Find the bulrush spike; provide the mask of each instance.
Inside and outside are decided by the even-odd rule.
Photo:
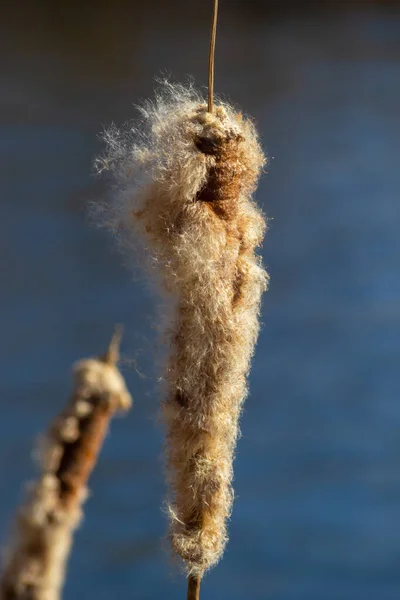
[[[266,226],[263,214],[252,199],[265,159],[253,123],[226,103],[214,103],[214,60],[219,0],[212,0],[214,5],[209,57],[208,102],[192,88],[165,83],[152,102],[148,102],[140,109],[142,118],[138,126],[121,132],[114,127],[105,132],[106,154],[95,161],[99,172],[110,171],[114,180],[114,196],[94,207],[98,222],[118,234],[115,238],[134,263],[145,267],[165,297],[161,317],[169,350],[163,375],[165,383],[162,410],[166,431],[166,464],[169,487],[170,540],[173,550],[183,560],[188,578],[187,600],[199,600],[202,575],[221,559],[227,540],[227,522],[231,512],[233,497],[232,485],[234,452],[239,431],[239,417],[247,392],[247,378],[259,328],[258,319],[262,292],[267,288],[268,278],[256,250],[262,243]]]
[[[100,170],[109,169],[114,177],[118,193],[98,208],[99,220],[113,231],[121,231],[117,239],[136,265],[146,266],[167,300],[161,315],[169,350],[164,372],[165,392],[162,407],[167,436],[166,459],[169,484],[170,537],[173,549],[184,561],[189,576],[190,600],[199,595],[200,580],[204,572],[220,560],[227,540],[227,522],[232,506],[233,457],[237,439],[240,412],[247,393],[247,378],[259,328],[258,317],[262,292],[266,289],[268,278],[255,249],[262,243],[266,223],[252,196],[265,161],[253,123],[227,104],[219,103],[209,113],[207,102],[192,89],[166,83],[157,95],[154,103],[149,102],[144,106],[139,129],[120,132],[114,128],[106,133],[107,153],[96,162]]]
[[[41,443],[39,455],[41,466],[41,474],[37,482],[31,485],[25,503],[19,511],[15,529],[15,536],[7,550],[3,573],[0,579],[0,600],[59,600],[64,579],[66,566],[71,547],[73,533],[81,520],[82,506],[87,494],[87,481],[96,463],[111,418],[115,412],[128,409],[131,405],[131,398],[122,376],[116,366],[121,332],[117,331],[113,337],[105,359],[101,357],[81,360],[74,367],[75,389],[65,410],[55,419]]]

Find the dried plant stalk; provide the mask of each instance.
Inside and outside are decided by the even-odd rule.
[[[64,580],[66,563],[70,551],[73,533],[81,518],[81,506],[87,496],[86,485],[90,474],[95,465],[111,417],[116,411],[129,409],[131,398],[116,364],[118,357],[118,333],[111,342],[108,352],[104,357],[82,360],[74,366],[75,385],[71,399],[67,407],[54,421],[41,445],[40,457],[42,473],[38,481],[32,485],[25,504],[19,511],[13,543],[6,552],[5,568],[0,580],[0,600],[58,600]]]
[[[148,103],[142,111],[143,121],[138,129],[122,133],[114,129],[105,134],[109,152],[97,163],[100,170],[111,169],[116,181],[114,198],[101,207],[100,220],[118,233],[117,237],[122,247],[137,250],[139,240],[150,271],[156,277],[170,304],[169,317],[166,327],[169,343],[169,352],[165,377],[167,388],[163,411],[167,432],[167,467],[171,492],[169,504],[172,547],[185,562],[195,590],[202,573],[220,559],[227,539],[226,524],[232,505],[232,463],[238,432],[238,420],[247,389],[246,379],[257,336],[260,299],[268,278],[255,251],[263,239],[265,224],[262,214],[251,198],[265,160],[253,124],[226,104],[216,105],[212,114],[208,113],[206,102],[191,89],[167,85],[154,104]]]

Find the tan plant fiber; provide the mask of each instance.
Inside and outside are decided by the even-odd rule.
[[[193,89],[166,84],[154,103],[149,103],[141,110],[143,118],[137,129],[122,133],[114,128],[105,134],[108,151],[97,163],[99,170],[110,170],[114,177],[114,194],[112,200],[102,206],[101,221],[110,227],[123,247],[139,249],[169,302],[168,317],[165,330],[169,350],[164,378],[166,386],[163,414],[167,431],[167,470],[170,486],[169,512],[171,520],[170,536],[173,548],[185,562],[189,575],[198,577],[221,558],[227,539],[226,525],[232,506],[232,463],[238,432],[238,419],[247,391],[246,379],[259,328],[258,319],[261,294],[266,288],[268,277],[255,250],[261,244],[265,230],[264,217],[251,198],[265,161],[253,123],[227,105],[219,102],[211,115],[206,104]]]
[[[54,421],[42,442],[39,454],[42,470],[39,480],[31,486],[25,504],[19,509],[13,542],[6,551],[4,568],[0,580],[0,600],[59,600],[65,574],[66,563],[70,551],[73,533],[81,520],[81,506],[87,495],[86,485],[89,475],[94,467],[111,417],[116,411],[129,409],[131,398],[121,375],[116,366],[117,348],[114,339],[105,357],[82,360],[74,366],[75,387],[68,406]]]

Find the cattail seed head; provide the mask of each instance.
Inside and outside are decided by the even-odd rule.
[[[87,496],[86,484],[97,458],[112,415],[117,411],[129,409],[131,398],[124,381],[115,363],[105,362],[101,357],[79,361],[74,369],[75,384],[72,396],[65,410],[55,419],[46,436],[41,437],[38,458],[42,472],[37,482],[29,486],[26,503],[19,509],[13,542],[6,550],[3,571],[0,578],[0,600],[59,600],[73,534],[80,521],[82,512],[81,507]]]
[[[167,85],[164,94],[142,109],[143,120],[137,129],[122,133],[113,128],[106,134],[107,154],[97,162],[98,168],[112,171],[114,178],[114,193],[111,201],[97,209],[102,223],[119,232],[118,241],[121,246],[145,257],[150,273],[154,275],[170,304],[170,319],[165,328],[169,351],[164,376],[166,384],[163,412],[167,432],[166,455],[170,490],[169,511],[171,523],[170,535],[173,548],[184,561],[190,575],[200,575],[220,559],[227,539],[226,523],[231,511],[233,493],[231,488],[233,455],[238,433],[238,418],[247,390],[246,379],[258,332],[258,315],[261,295],[266,287],[268,278],[255,251],[262,241],[266,229],[263,215],[251,198],[265,161],[253,123],[225,104],[217,105],[211,115],[206,104],[192,89]]]

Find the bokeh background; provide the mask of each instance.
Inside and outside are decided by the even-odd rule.
[[[259,187],[258,199],[271,220],[263,253],[272,281],[263,306],[263,326],[251,376],[251,394],[245,409],[235,468],[236,501],[230,527],[231,540],[223,561],[203,583],[203,598],[241,600],[394,600],[400,595],[400,234],[400,4],[383,2],[284,2],[221,0],[216,69],[216,91],[254,116],[271,159],[269,171]],[[0,369],[2,419],[0,423],[0,530],[4,540],[24,482],[35,474],[30,457],[33,440],[65,402],[71,389],[70,366],[76,359],[104,350],[115,322],[125,322],[124,371],[136,404],[127,418],[115,421],[90,485],[92,493],[70,563],[65,599],[185,598],[185,581],[171,569],[162,541],[167,525],[163,514],[162,431],[157,421],[158,397],[156,368],[155,302],[142,280],[122,268],[111,237],[89,225],[84,206],[104,193],[104,184],[92,176],[92,159],[102,148],[96,133],[113,121],[120,125],[134,116],[133,104],[152,94],[155,76],[168,74],[176,82],[193,75],[199,86],[205,86],[211,1],[21,2],[2,7],[0,87],[0,263],[2,271]]]

